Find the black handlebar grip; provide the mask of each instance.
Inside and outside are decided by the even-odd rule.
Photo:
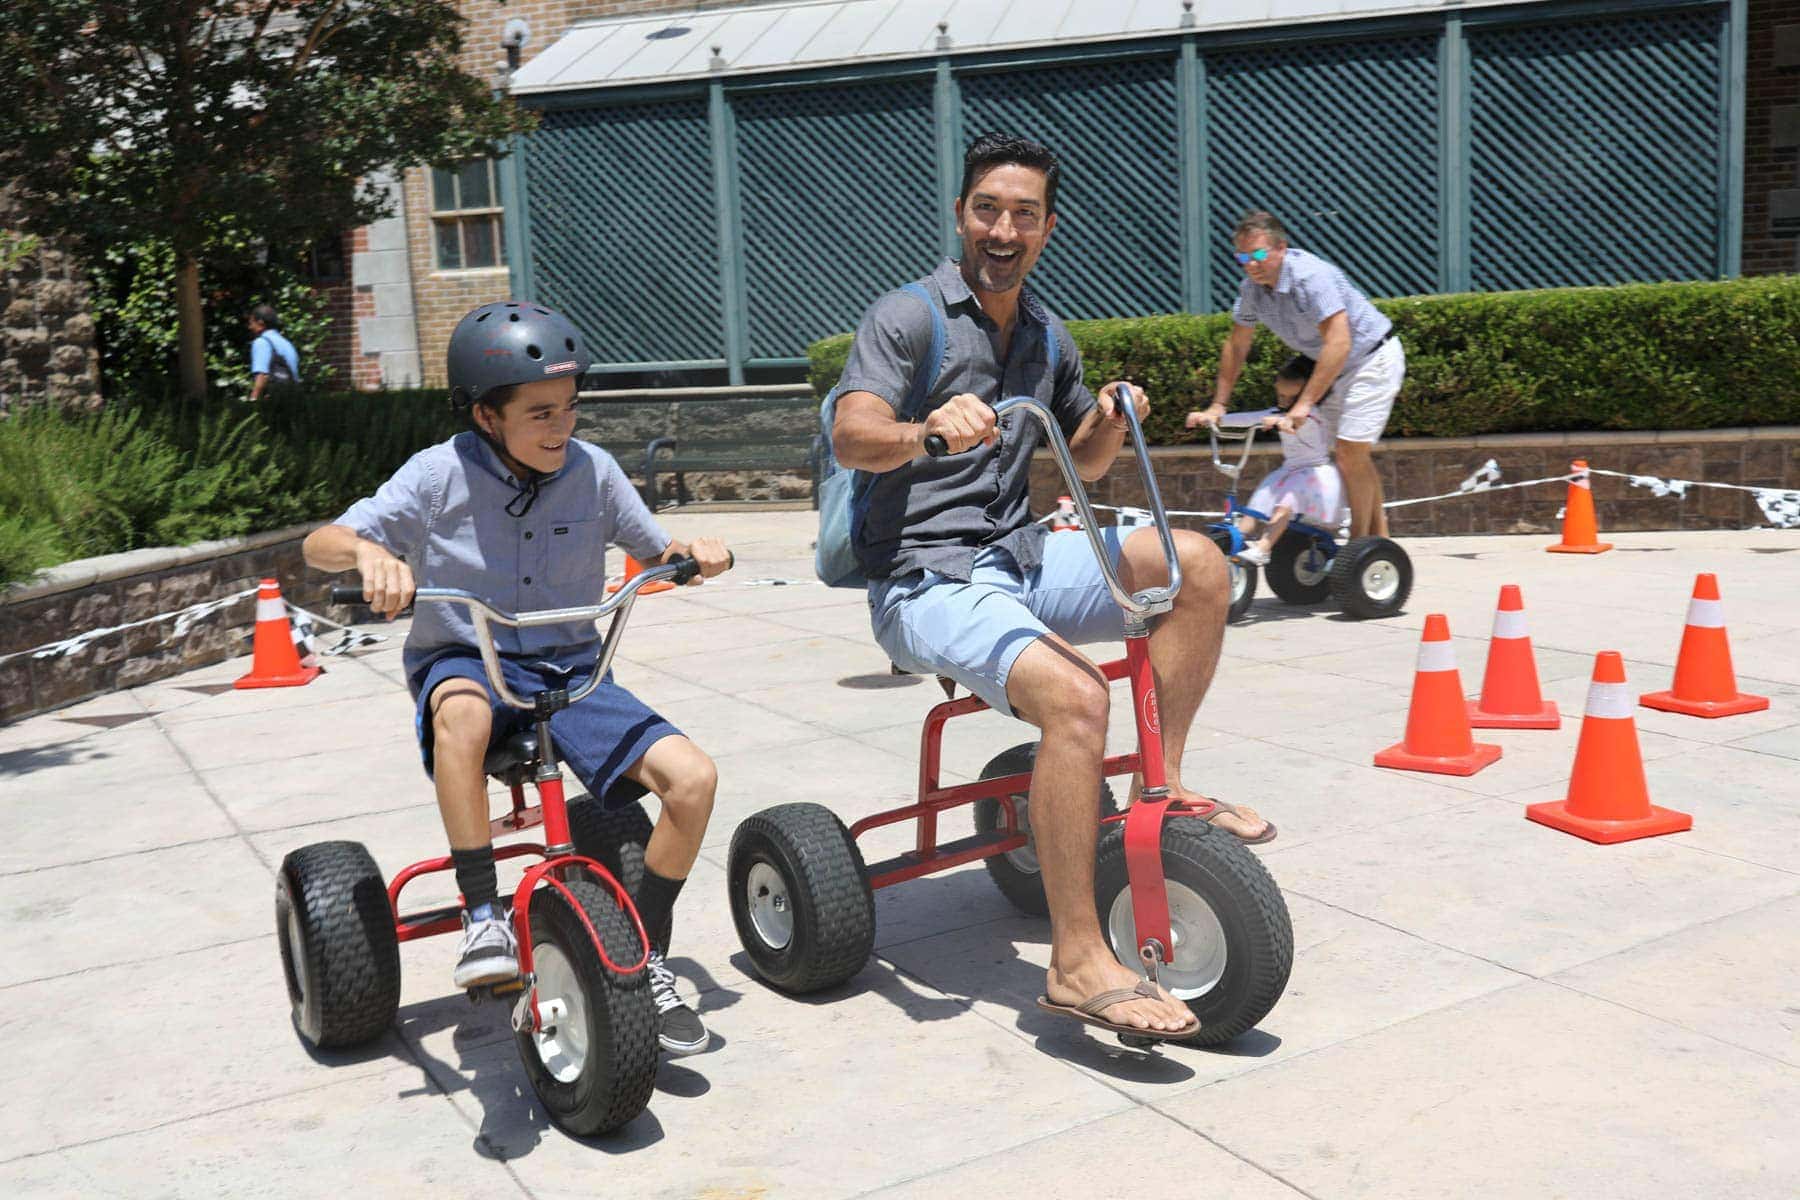
[[[686,584],[696,577],[700,571],[700,567],[696,559],[691,556],[686,556],[674,560],[671,564],[675,569],[672,579],[675,584]]]
[[[329,603],[336,605],[366,605],[367,601],[364,598],[362,586],[354,586],[334,585],[329,590]]]
[[[949,452],[947,441],[941,435],[929,434],[924,438],[923,447],[927,456],[937,458],[946,456]]]

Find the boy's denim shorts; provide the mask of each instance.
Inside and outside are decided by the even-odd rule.
[[[1062,531],[1045,537],[1043,564],[1031,572],[1021,572],[1009,552],[993,547],[978,555],[968,583],[931,571],[916,571],[900,577],[871,582],[868,595],[874,634],[879,645],[903,671],[950,677],[999,712],[1014,716],[1005,691],[1012,663],[1032,642],[1051,632],[1076,645],[1122,639],[1124,616],[1111,595],[1084,531]],[[1127,529],[1103,527],[1099,533],[1116,570]]]
[[[660,738],[681,735],[679,730],[614,681],[610,672],[585,699],[551,716],[550,725],[558,757],[605,808],[616,808],[640,799],[648,789],[624,775]],[[428,702],[434,688],[452,677],[477,680],[488,693],[493,715],[490,747],[533,724],[529,714],[502,701],[489,685],[478,651],[457,649],[442,653],[409,670],[409,685],[416,702],[415,726],[426,774],[432,774],[434,729]],[[527,699],[539,691],[554,688],[576,689],[589,677],[595,660],[591,649],[566,660],[500,656],[503,677],[514,694]]]

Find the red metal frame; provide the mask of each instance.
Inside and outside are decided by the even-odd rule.
[[[871,889],[879,889],[1024,847],[1026,838],[1019,830],[1011,795],[1030,789],[1031,772],[948,787],[941,786],[941,756],[944,725],[952,718],[986,710],[990,706],[975,696],[941,702],[927,713],[921,737],[919,797],[915,804],[862,818],[849,828],[853,840],[871,830],[911,819],[918,821],[917,842],[902,864],[869,877]],[[1161,854],[1161,827],[1165,817],[1209,817],[1217,807],[1208,800],[1190,804],[1167,797],[1160,716],[1146,634],[1126,637],[1126,657],[1099,666],[1108,682],[1129,678],[1139,750],[1103,759],[1104,777],[1144,773],[1145,794],[1123,813],[1102,817],[1102,824],[1125,821],[1125,851],[1140,953],[1155,942],[1158,959],[1166,965],[1174,959]],[[1007,836],[993,843],[946,852],[938,848],[938,814],[988,797],[1000,801]]]

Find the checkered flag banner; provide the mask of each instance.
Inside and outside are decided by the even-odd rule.
[[[1116,509],[1117,515],[1116,526],[1123,528],[1154,525],[1153,516],[1149,510],[1130,506],[1120,506]]]
[[[1461,482],[1458,489],[1459,493],[1486,490],[1498,483],[1502,477],[1500,467],[1495,459],[1490,458]]]
[[[1757,488],[1754,498],[1770,525],[1779,528],[1791,528],[1800,527],[1800,491]]]
[[[1631,486],[1649,489],[1658,498],[1672,495],[1678,498],[1683,498],[1690,483],[1685,480],[1667,480],[1652,476],[1638,475],[1630,475],[1627,480]]]

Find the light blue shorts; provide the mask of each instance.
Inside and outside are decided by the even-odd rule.
[[[1109,592],[1085,532],[1067,531],[1048,534],[1039,569],[1023,574],[1009,552],[993,547],[976,557],[970,582],[957,581],[928,570],[870,584],[869,599],[874,635],[879,645],[903,671],[950,677],[999,712],[1014,716],[1005,692],[1010,670],[1018,655],[1040,637],[1052,632],[1075,645],[1122,639],[1124,616]],[[1116,570],[1126,529],[1103,527],[1099,532]]]

